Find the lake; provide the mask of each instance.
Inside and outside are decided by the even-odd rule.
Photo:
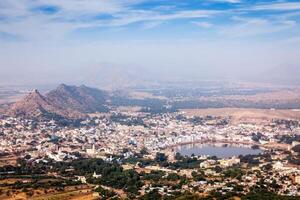
[[[216,143],[218,144],[202,143],[204,144],[196,143],[198,144],[194,144],[182,145],[174,149],[178,152],[183,155],[190,156],[193,154],[197,156],[204,155],[212,156],[216,156],[219,158],[227,158],[235,156],[244,155],[249,155],[247,154],[255,155],[259,154],[263,152],[261,149],[252,149],[251,146],[246,145],[232,144]]]

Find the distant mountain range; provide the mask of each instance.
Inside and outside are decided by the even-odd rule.
[[[217,108],[231,107],[238,108],[259,108],[268,109],[272,108],[281,109],[299,109],[300,105],[300,97],[299,88],[282,89],[258,88],[235,88],[231,86],[227,88],[220,87],[213,87],[209,88],[205,85],[200,88],[196,89],[177,87],[170,85],[167,89],[139,90],[122,90],[109,93],[103,90],[92,88],[85,86],[72,86],[61,84],[55,89],[50,91],[43,95],[37,90],[32,91],[22,99],[14,103],[0,105],[0,113],[8,116],[44,119],[76,119],[85,117],[88,113],[105,112],[118,107],[139,107],[141,112],[156,113],[167,112],[171,112],[182,109]]]
[[[88,87],[83,85],[78,87],[76,86],[70,86],[62,84],[55,89],[49,92],[44,95],[40,94],[38,90],[35,90],[29,93],[29,94],[19,101],[10,105],[5,114],[16,117],[42,118],[42,117],[53,118],[57,118],[61,117],[68,118],[78,118],[84,116],[85,114],[99,111],[100,112],[107,111],[108,94],[104,91],[93,88]]]

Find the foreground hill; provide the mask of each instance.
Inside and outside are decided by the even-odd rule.
[[[74,86],[69,86],[64,84],[60,84],[56,89],[51,91],[45,95],[47,100],[53,105],[58,108],[62,108],[66,110],[72,111],[76,111],[82,113],[88,113],[100,111],[107,111],[107,107],[105,106],[108,96],[106,92],[94,88],[90,88],[83,85],[78,87]]]
[[[7,114],[11,116],[18,116],[31,117],[50,116],[58,114],[60,111],[56,108],[43,96],[36,90],[33,91],[29,93],[29,94],[19,101],[11,105],[8,110]]]
[[[107,111],[106,103],[108,95],[103,91],[97,89],[91,88],[84,86],[76,87],[78,86],[70,86],[62,84],[55,89],[49,92],[44,96],[39,93],[39,91],[35,90],[31,92],[21,100],[14,103],[7,109],[6,114],[10,116],[18,117],[41,118],[45,117],[50,118],[78,118],[83,116],[88,113],[100,111]]]

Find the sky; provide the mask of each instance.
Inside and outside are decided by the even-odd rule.
[[[134,71],[138,74],[164,79],[176,77],[183,79],[220,79],[253,80],[274,79],[286,82],[290,80],[298,80],[300,75],[300,1],[291,0],[160,0],[0,0],[0,84],[48,84],[64,82],[77,83],[85,83],[92,79],[103,78],[100,71],[116,70],[124,73]]]

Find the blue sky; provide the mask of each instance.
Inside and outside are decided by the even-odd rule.
[[[199,68],[201,72],[206,72],[208,67],[214,66],[221,70],[220,63],[231,66],[233,71],[241,67],[245,60],[250,60],[252,66],[256,69],[261,68],[263,58],[253,60],[248,52],[266,49],[275,51],[266,53],[265,64],[270,68],[285,65],[299,65],[298,61],[294,54],[300,42],[300,1],[292,0],[271,0],[265,1],[249,0],[113,0],[0,0],[0,44],[2,44],[0,48],[1,67],[6,77],[12,72],[8,69],[24,69],[23,64],[30,65],[33,71],[41,71],[41,66],[46,69],[47,73],[56,70],[55,65],[67,71],[74,65],[79,63],[83,66],[101,63],[112,63],[122,65],[142,65],[147,67],[145,63],[150,63],[158,68],[171,67],[180,71],[184,60],[193,59],[194,63],[190,64],[192,69]],[[177,46],[188,49],[192,52],[198,51],[203,52],[208,60],[198,60],[183,53]],[[219,51],[218,43],[222,45],[224,52],[233,52],[221,59],[219,64],[211,61],[214,56],[214,51]],[[134,59],[134,55],[123,51],[127,48],[137,49],[137,52],[142,59]],[[75,49],[83,49],[82,58],[74,59],[74,55],[80,54]],[[271,61],[271,54],[281,55],[281,60]],[[170,57],[180,57],[179,61],[169,61]],[[97,51],[103,53],[103,57],[96,55]],[[276,48],[283,48],[282,52],[277,52]],[[238,59],[234,53],[241,52]],[[157,57],[148,54],[157,52]],[[64,55],[64,60],[58,59],[61,55]],[[37,59],[35,55],[39,55],[42,60]],[[16,56],[20,62],[13,61]],[[151,45],[157,44],[157,49]],[[206,55],[206,51],[211,53]],[[57,56],[56,52],[61,52]],[[223,62],[228,60],[228,64]]]
[[[7,40],[8,35],[19,39],[36,41],[45,39],[45,37],[55,40],[60,39],[66,40],[79,39],[89,39],[99,40],[105,38],[112,33],[112,39],[125,39],[121,37],[134,39],[139,38],[144,39],[169,38],[174,36],[178,38],[175,32],[179,32],[190,33],[192,37],[197,37],[196,33],[209,32],[206,37],[208,38],[229,37],[253,37],[266,36],[277,37],[286,35],[281,33],[291,34],[294,30],[298,29],[298,25],[300,13],[300,2],[294,0],[284,1],[230,0],[186,0],[188,1],[177,0],[89,0],[1,0],[0,5],[0,32],[4,37],[0,36],[1,40]],[[191,39],[184,36],[180,39]]]

